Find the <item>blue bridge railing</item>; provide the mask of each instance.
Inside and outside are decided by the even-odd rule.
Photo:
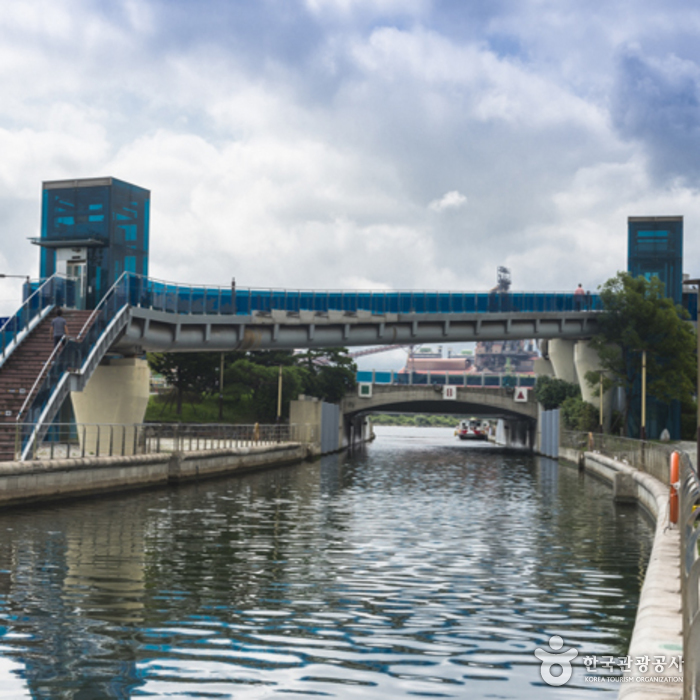
[[[474,387],[534,387],[537,378],[532,374],[482,374],[431,372],[403,372],[391,371],[363,370],[356,372],[356,379],[358,383],[371,383],[379,385],[398,385],[402,386],[417,385],[444,385]]]
[[[378,315],[390,313],[444,314],[461,313],[597,311],[602,310],[601,298],[595,294],[577,296],[572,293],[544,292],[510,292],[506,293],[484,292],[400,291],[329,291],[238,288],[182,285],[129,274],[127,282],[129,303],[134,306],[180,314],[227,314],[248,315],[254,312],[263,313],[278,311],[297,313],[304,311],[323,313],[333,311],[351,314],[362,312]]]

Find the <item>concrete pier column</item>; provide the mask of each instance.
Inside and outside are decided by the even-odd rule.
[[[599,358],[597,353],[590,345],[588,341],[577,341],[575,349],[575,364],[578,381],[580,386],[583,400],[599,408],[600,398],[594,395],[595,388],[591,387],[586,380],[585,376],[588,371],[596,371],[601,368]],[[610,427],[612,413],[612,391],[609,390],[603,394],[603,406],[604,426],[607,431]]]
[[[553,339],[549,341],[549,358],[552,364],[556,378],[564,380],[571,383],[577,383],[578,379],[575,366],[574,357],[574,351],[575,341],[564,339]]]
[[[99,365],[82,392],[70,392],[77,424],[124,425],[142,424],[144,419],[149,399],[150,383],[150,371],[146,360],[138,358],[111,359],[108,363]],[[109,440],[113,440],[115,453],[121,454],[123,444],[126,454],[133,454],[134,432],[130,427],[126,432],[115,427],[111,432],[106,428],[100,431],[99,454],[108,454]],[[96,429],[84,431],[79,429],[78,434],[82,449],[88,454],[96,452],[98,436]]]

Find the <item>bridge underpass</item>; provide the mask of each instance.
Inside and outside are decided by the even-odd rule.
[[[499,421],[499,438],[504,446],[532,449],[535,443],[535,435],[538,416],[538,405],[531,392],[525,392],[526,400],[516,400],[515,388],[461,387],[450,387],[448,393],[442,385],[424,386],[373,385],[370,396],[345,396],[340,406],[344,424],[345,437],[349,444],[353,443],[355,436],[362,435],[364,421],[367,415],[373,413],[413,413],[470,416]]]

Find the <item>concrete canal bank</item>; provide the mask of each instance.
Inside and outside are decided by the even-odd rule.
[[[619,501],[637,501],[656,521],[653,545],[640,596],[635,624],[628,652],[632,662],[631,672],[625,674],[628,682],[621,683],[618,697],[627,700],[681,700],[683,696],[682,671],[670,666],[669,659],[683,655],[683,634],[680,566],[681,550],[679,528],[669,522],[669,487],[646,473],[598,453],[586,452],[560,447],[560,457],[583,468],[588,472],[613,484],[613,498]],[[645,668],[635,662],[646,659],[649,665]],[[658,665],[653,662],[663,659]]]
[[[17,505],[112,492],[118,492],[269,468],[292,464],[314,457],[317,452],[311,445],[298,442],[276,444],[254,445],[195,451],[161,452],[131,456],[79,458],[0,463],[0,506]]]

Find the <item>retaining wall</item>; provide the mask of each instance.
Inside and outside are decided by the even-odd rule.
[[[669,488],[648,474],[597,453],[587,452],[583,453],[570,448],[560,448],[560,457],[584,466],[585,470],[613,483],[614,492],[624,500],[634,498],[655,518],[656,525],[652,549],[639,600],[636,619],[628,653],[632,659],[647,656],[653,661],[655,657],[677,657],[682,655],[683,644],[682,627],[680,566],[680,533],[677,525],[671,526],[669,520]],[[677,670],[666,667],[663,673],[656,673],[651,663],[646,674],[635,671],[625,675],[631,677],[629,682],[621,683],[618,698],[631,700],[683,700],[683,682],[670,682],[672,677],[683,676]],[[654,678],[666,679],[655,682]]]
[[[287,443],[282,445],[154,454],[133,456],[51,460],[0,463],[0,505],[14,505],[110,492],[117,492],[254,470],[296,463],[313,456],[305,444]]]

